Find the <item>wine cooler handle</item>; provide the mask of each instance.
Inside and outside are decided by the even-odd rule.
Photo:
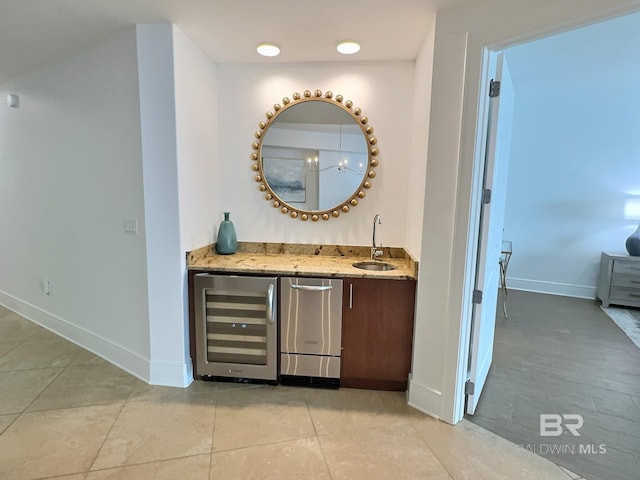
[[[275,319],[274,318],[273,312],[274,290],[274,284],[270,284],[268,288],[267,297],[267,320],[268,320],[270,324],[274,324]]]

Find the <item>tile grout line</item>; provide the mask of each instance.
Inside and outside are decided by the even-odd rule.
[[[100,446],[97,451],[92,460],[88,470],[86,473],[86,477],[92,470],[92,468],[96,461],[112,431],[120,416],[125,407],[131,398],[135,385],[135,381],[132,385],[126,400],[122,404],[109,429],[103,439]],[[117,468],[116,466],[112,468]]]
[[[268,446],[297,441],[299,440],[312,439],[317,437],[311,436],[302,436],[300,437],[292,438],[274,441],[264,443],[260,443],[255,445],[249,445],[231,448],[222,450],[214,451],[213,454],[225,453],[253,448]]]
[[[182,459],[193,458],[202,456],[207,454],[199,453],[201,454],[194,454],[182,456],[152,460],[141,462],[120,465],[116,465],[87,471],[88,472],[79,472],[79,475],[83,473],[86,475],[96,472],[103,472],[111,470],[122,469],[130,467],[134,467],[159,463],[166,462],[170,462],[178,459]],[[57,477],[45,477],[45,480],[59,478]],[[64,477],[68,475],[74,475],[72,474],[64,474],[60,477]]]
[[[418,431],[414,426],[413,422],[409,422],[409,424],[420,440],[432,454],[436,458],[438,462],[447,473],[452,480],[457,480],[451,471],[447,467],[440,458],[433,450],[428,443]],[[439,421],[441,420],[436,420]]]
[[[21,415],[21,413],[17,414],[14,415],[16,415],[14,419],[6,426],[4,430],[0,432],[0,436],[4,434],[4,431],[5,433]],[[15,414],[3,414],[3,416],[6,416],[13,415]]]
[[[70,343],[79,348],[78,352],[75,355],[52,380],[22,412],[23,414],[51,384],[61,374],[71,365],[82,352],[84,349],[51,331],[16,312],[10,311],[12,313],[27,321],[30,324],[42,329],[51,334],[57,337],[56,340],[62,339]],[[39,343],[37,338],[40,335],[35,333],[23,339],[18,341],[16,346],[11,349],[1,356],[0,359],[9,354],[24,344],[31,342]],[[31,370],[39,370],[55,368],[59,368],[61,367],[43,366],[45,367],[28,368],[0,371],[0,373],[6,373],[21,372]],[[0,321],[5,317],[1,316]],[[2,342],[5,343],[14,343],[12,342]]]
[[[45,387],[34,399],[19,412],[4,414],[2,415],[16,415],[14,419],[10,422],[0,434],[1,435],[9,429],[26,411],[39,397],[49,386],[64,370],[63,368]],[[18,341],[16,345],[11,349],[3,354],[1,358],[7,355],[13,351],[33,337],[35,335],[31,335],[25,339]],[[15,373],[16,370],[5,371],[0,373]],[[3,315],[0,319],[1,320],[6,315]]]
[[[216,423],[218,410],[219,392],[219,387],[217,384],[215,390],[214,414],[213,423],[211,433],[211,445],[209,457],[209,466],[208,479],[212,479],[213,469],[214,440]]]
[[[27,411],[44,393],[54,382],[60,375],[62,375],[68,366],[68,365],[60,370],[42,390],[42,391],[38,393],[30,403],[20,412],[19,416],[26,413],[35,413],[41,411],[27,412]],[[31,370],[30,368],[25,370],[18,370],[14,372]],[[45,367],[47,368],[35,369],[33,370],[41,370],[52,367]],[[58,410],[56,409],[48,409],[51,410]],[[48,411],[47,409],[43,411]]]
[[[11,423],[12,424],[21,417],[25,414],[37,414],[43,411],[26,412],[44,393],[54,382],[57,378],[65,372],[65,371],[81,353],[81,351],[79,351],[68,364],[61,369],[43,389],[23,410]],[[72,472],[67,475],[84,474],[86,480],[87,472]],[[67,410],[73,407],[69,407],[70,408],[42,410],[44,411]],[[32,335],[19,344],[25,343],[30,340],[36,335]],[[51,367],[44,367],[40,369],[53,368]],[[30,369],[26,369],[24,370],[16,370],[19,371],[32,370]],[[40,477],[45,479],[48,477]]]
[[[52,480],[63,479],[68,476],[83,475],[84,475],[84,480],[85,480],[88,475],[88,472],[84,472],[80,471],[82,472],[68,473],[70,474],[57,475],[53,477],[49,476],[43,477],[39,477],[31,479],[29,480]]]
[[[27,341],[29,339],[24,340],[15,342],[10,341],[4,342],[1,343],[16,343],[16,345],[12,348],[6,352],[1,356],[0,355],[0,359],[4,357],[15,350],[16,349],[21,345]],[[0,317],[0,321],[2,320]]]
[[[320,435],[318,434],[311,410],[307,401],[306,397],[304,402],[306,406],[314,431],[316,440],[320,449],[330,480],[332,480],[333,476],[324,450],[320,439]]]

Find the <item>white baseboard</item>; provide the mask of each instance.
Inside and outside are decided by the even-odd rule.
[[[409,383],[407,395],[409,405],[424,413],[437,419],[440,419],[441,403],[442,393],[429,387],[420,384],[414,381],[411,374],[409,379]]]
[[[136,377],[148,383],[150,378],[150,360],[128,349],[71,322],[48,312],[38,307],[17,298],[0,290],[0,303],[10,309],[39,325],[104,359]]]
[[[508,289],[528,291],[532,292],[571,297],[589,299],[595,299],[597,286],[584,286],[542,281],[514,278],[507,277],[506,285]]]
[[[193,371],[191,362],[187,363],[161,362],[156,362],[152,361],[150,367],[150,384],[183,388],[189,386],[193,380]]]

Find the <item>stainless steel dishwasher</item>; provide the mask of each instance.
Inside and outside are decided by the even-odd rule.
[[[339,386],[341,346],[342,304],[342,280],[313,278],[282,277],[280,287],[281,297],[280,336],[281,340],[280,381],[284,384],[300,384],[335,387]]]
[[[196,328],[196,374],[206,377],[231,377],[237,379],[259,379],[277,383],[277,278],[226,275],[196,274],[194,278],[194,297]]]

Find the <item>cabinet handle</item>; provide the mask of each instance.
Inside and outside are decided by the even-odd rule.
[[[349,288],[349,309],[352,309],[353,307],[353,285],[354,284],[350,283]]]
[[[629,293],[629,297],[640,298],[640,294],[637,294]]]
[[[326,285],[320,286],[308,285],[292,284],[289,286],[293,289],[303,290],[308,291],[324,291],[332,289],[334,287],[331,285]]]
[[[629,282],[635,284],[640,284],[640,281],[632,280]]]
[[[274,292],[274,285],[270,284],[268,288],[267,297],[267,312],[266,310],[267,320],[268,320],[270,324],[274,324],[273,308]]]

